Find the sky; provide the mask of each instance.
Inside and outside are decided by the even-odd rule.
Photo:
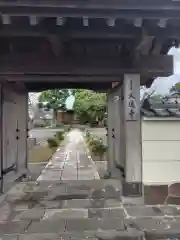
[[[174,74],[172,76],[168,77],[157,78],[152,85],[152,88],[158,93],[156,94],[161,94],[163,95],[168,93],[170,88],[176,83],[180,81],[180,48],[173,48],[175,47],[171,48],[168,54],[171,55],[173,55],[174,61]]]
[[[172,76],[168,77],[157,78],[154,82],[151,87],[157,94],[162,94],[160,95],[168,94],[169,91],[172,86],[176,83],[180,81],[180,48],[173,48],[175,47],[171,48],[168,54],[171,55],[173,55],[174,61],[174,73]],[[66,104],[67,108],[72,109],[74,101],[74,97],[72,96],[71,96],[66,100]],[[31,102],[36,103],[38,99],[39,93],[30,93],[30,96]]]

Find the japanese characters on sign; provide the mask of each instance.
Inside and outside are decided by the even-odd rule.
[[[136,120],[137,108],[136,100],[134,95],[133,92],[133,82],[130,78],[127,85],[128,90],[127,88],[127,100],[126,98],[127,104],[127,108],[126,112],[127,110],[127,116],[128,114],[127,118],[129,118],[126,120]]]

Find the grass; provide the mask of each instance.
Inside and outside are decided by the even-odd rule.
[[[28,162],[47,162],[51,157],[56,150],[56,148],[48,148],[50,147],[43,145],[45,146],[37,146],[31,149],[29,149],[28,154]]]

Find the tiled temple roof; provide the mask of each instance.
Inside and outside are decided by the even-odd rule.
[[[178,103],[168,103],[164,102],[154,103],[150,103],[150,100],[146,99],[142,105],[141,110],[141,115],[145,117],[163,117],[161,118],[168,117],[173,117],[180,118],[180,104]]]

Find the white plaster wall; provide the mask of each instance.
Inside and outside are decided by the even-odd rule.
[[[143,181],[148,184],[165,184],[173,182],[180,182],[180,119],[175,118],[168,119],[166,118],[162,119],[158,118],[156,119],[142,120],[142,144],[143,166]]]

